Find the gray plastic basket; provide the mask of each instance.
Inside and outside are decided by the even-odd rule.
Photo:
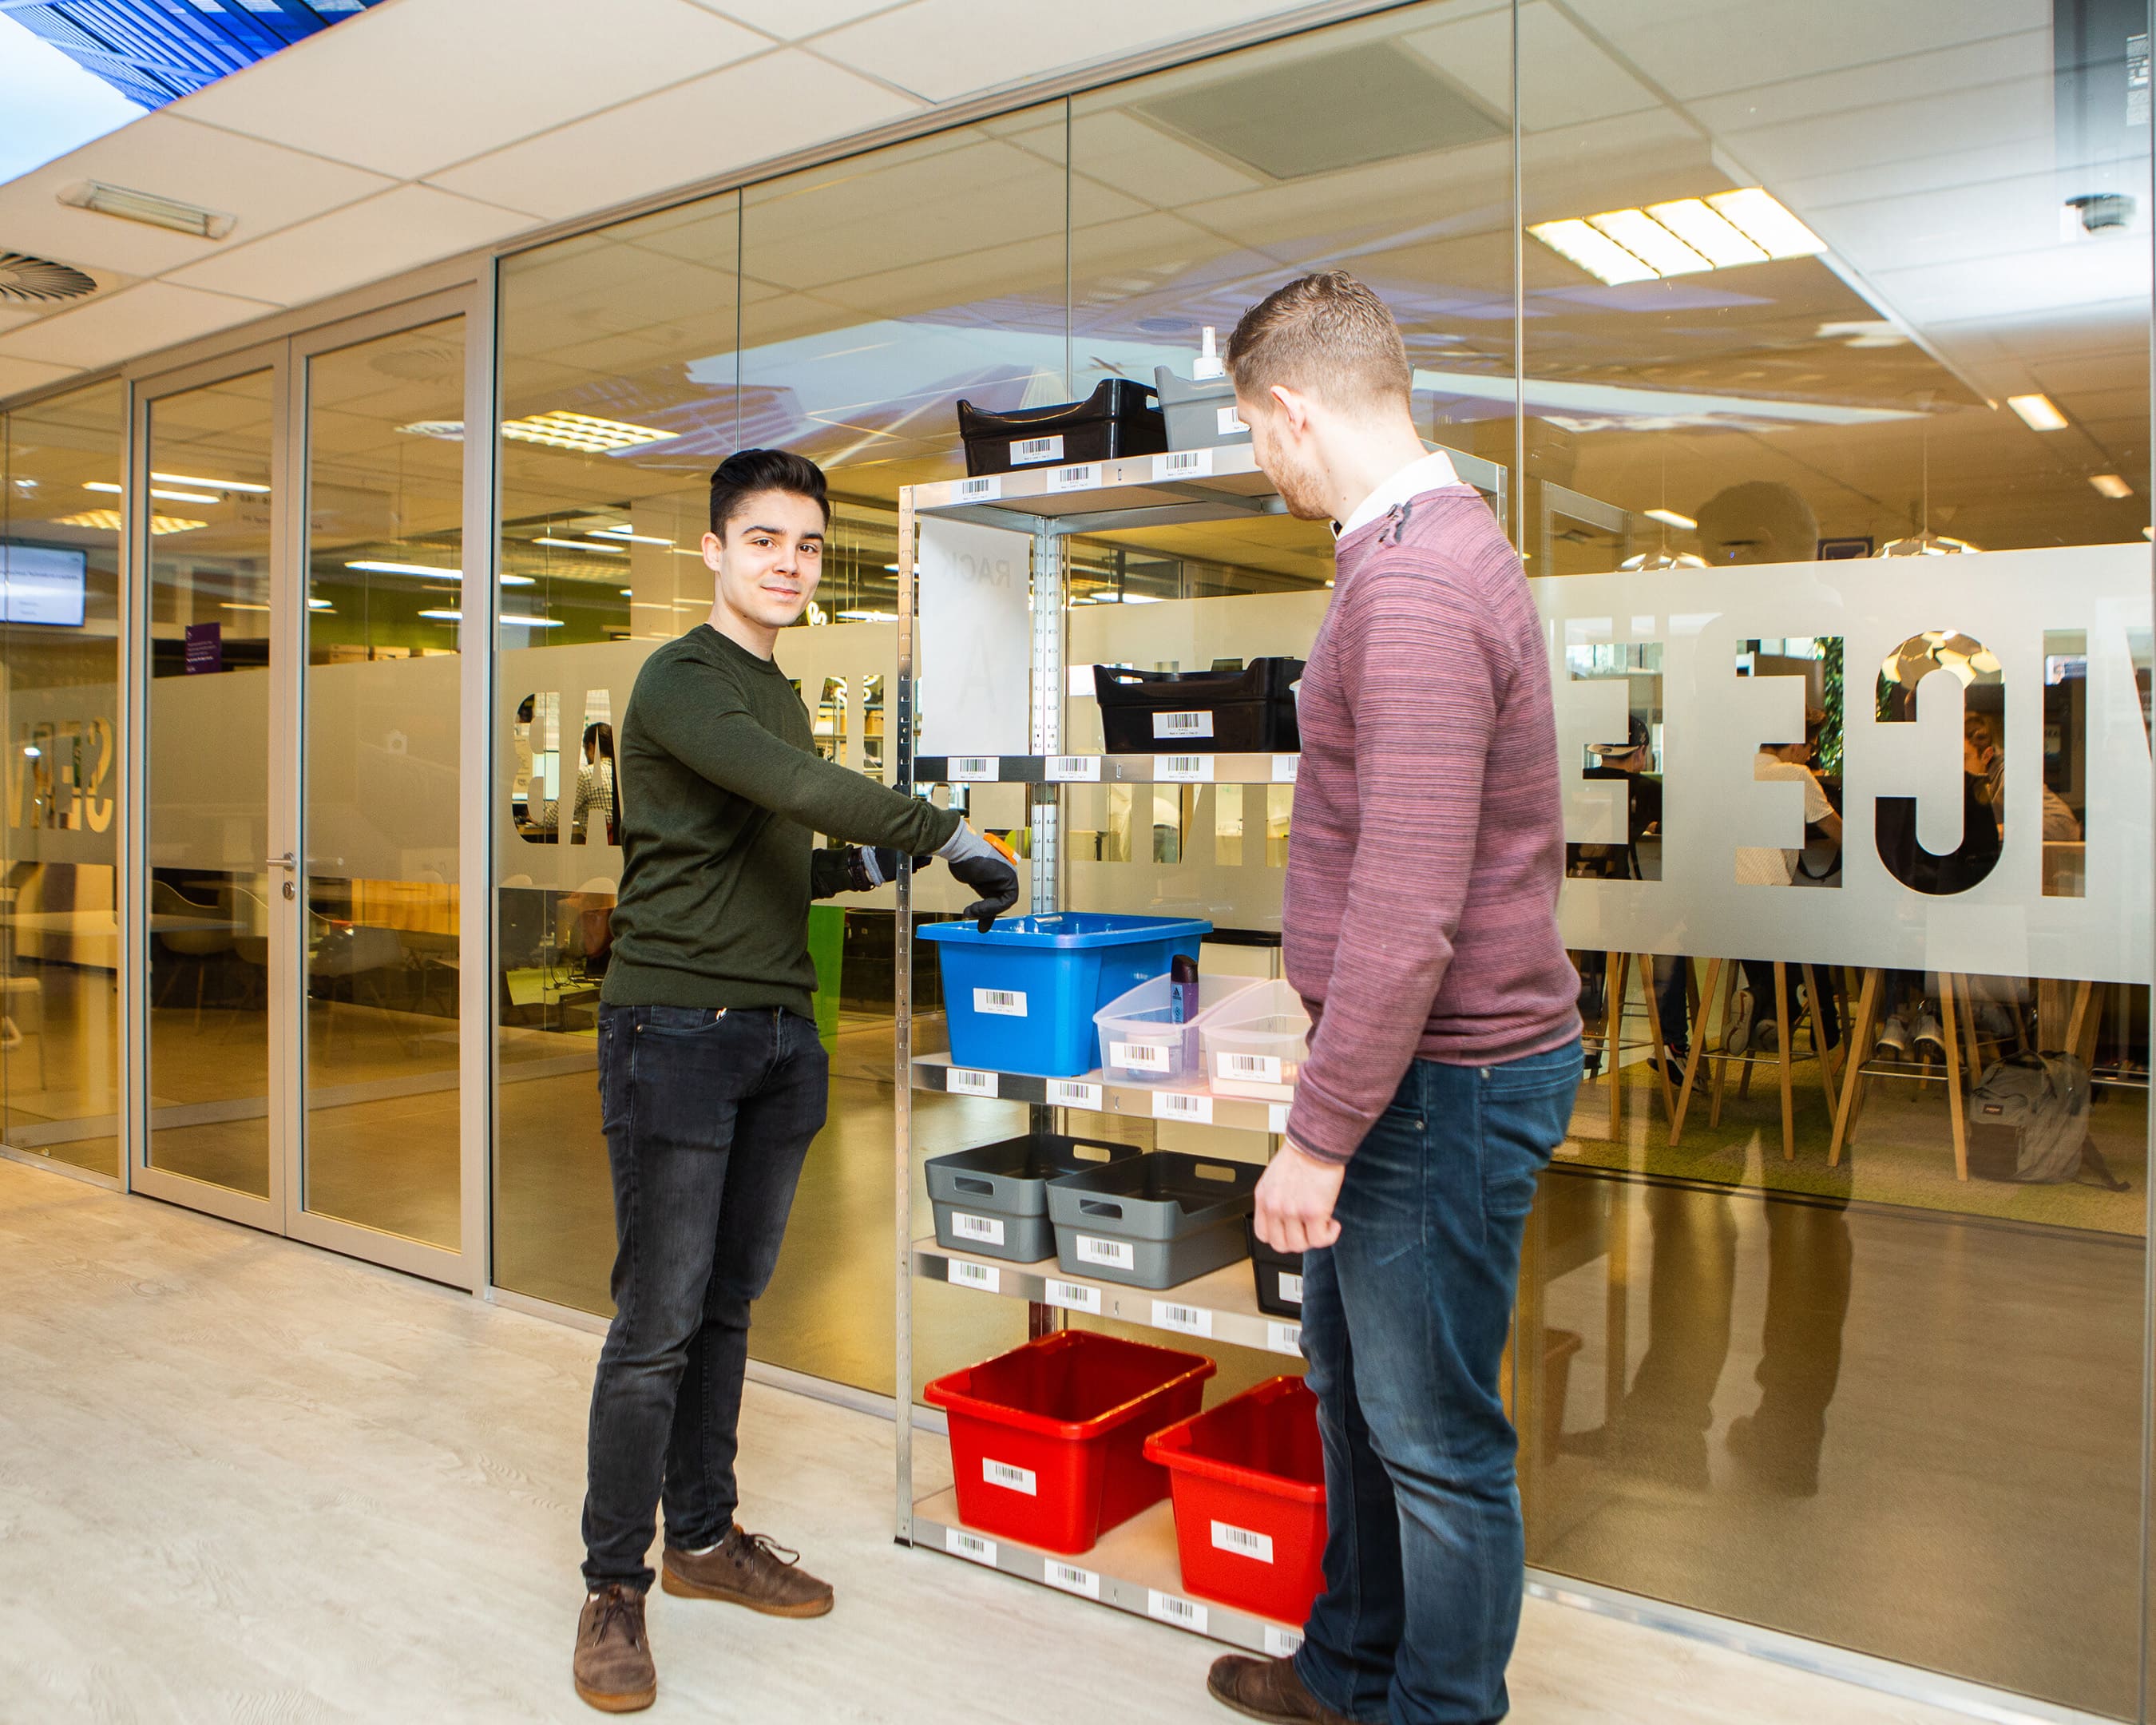
[[[1060,1267],[1068,1274],[1157,1290],[1171,1287],[1247,1256],[1245,1219],[1252,1213],[1254,1191],[1262,1170],[1255,1166],[1174,1152],[1157,1152],[1132,1161],[1118,1161],[1054,1180],[1047,1189]]]
[[[1168,450],[1179,451],[1245,444],[1250,440],[1250,429],[1236,418],[1233,383],[1226,377],[1193,381],[1179,377],[1168,367],[1156,367],[1156,392],[1166,418]]]
[[[1045,1133],[1025,1136],[932,1158],[924,1168],[939,1244],[946,1249],[1022,1263],[1033,1263],[1053,1255],[1056,1248],[1045,1195],[1050,1180],[1125,1160],[1137,1160],[1139,1147]]]

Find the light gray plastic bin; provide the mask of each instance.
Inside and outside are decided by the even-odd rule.
[[[927,1161],[924,1170],[939,1244],[946,1249],[1021,1263],[1034,1263],[1055,1255],[1055,1245],[1045,1194],[1050,1180],[1119,1161],[1136,1161],[1141,1153],[1137,1147],[1040,1132],[942,1156]]]
[[[1150,1289],[1168,1289],[1247,1256],[1245,1219],[1253,1212],[1253,1194],[1262,1169],[1253,1165],[1165,1151],[1082,1171],[1049,1183],[1048,1197],[1060,1267],[1067,1274]]]
[[[1247,444],[1250,431],[1236,418],[1233,383],[1225,377],[1194,382],[1180,377],[1168,367],[1156,367],[1156,392],[1166,418],[1168,448],[1171,452]]]

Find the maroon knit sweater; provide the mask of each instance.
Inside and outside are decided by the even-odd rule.
[[[1284,969],[1316,1022],[1287,1131],[1295,1143],[1323,1160],[1349,1159],[1416,1059],[1484,1066],[1550,1050],[1579,1034],[1578,977],[1562,947],[1555,913],[1564,859],[1553,711],[1543,632],[1517,558],[1478,494],[1462,485],[1426,491],[1337,543],[1336,593],[1313,646],[1299,697],[1301,745],[1284,900]]]

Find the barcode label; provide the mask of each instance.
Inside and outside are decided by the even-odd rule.
[[[1285,1103],[1276,1103],[1269,1106],[1267,1131],[1276,1135],[1286,1133],[1291,1104]]]
[[[1005,1228],[1003,1219],[955,1210],[951,1213],[952,1232],[961,1237],[996,1245],[1005,1245]]]
[[[1213,1314],[1209,1310],[1168,1301],[1156,1300],[1152,1302],[1153,1327],[1204,1337],[1210,1337],[1213,1332]]]
[[[947,1279],[949,1283],[993,1293],[1000,1291],[999,1271],[996,1267],[965,1260],[952,1259],[947,1262]]]
[[[1250,429],[1247,424],[1240,419],[1235,408],[1232,405],[1216,408],[1217,434],[1223,436],[1236,435],[1247,432]]]
[[[956,496],[959,502],[976,502],[1000,500],[1002,494],[1002,480],[1000,475],[983,475],[960,480],[957,484]]]
[[[1171,1070],[1171,1051],[1168,1045],[1143,1043],[1111,1042],[1108,1065],[1132,1071],[1165,1074]]]
[[[1170,1091],[1155,1093],[1153,1100],[1153,1117],[1158,1120],[1172,1120],[1198,1123],[1210,1124],[1214,1117],[1213,1098],[1209,1096]]]
[[[1147,1614],[1157,1620],[1203,1635],[1207,1631],[1209,1615],[1207,1607],[1185,1599],[1154,1589],[1147,1589]]]
[[[1050,1080],[1047,1083],[1046,1101],[1050,1105],[1099,1111],[1103,1106],[1102,1087],[1098,1085],[1079,1081]]]
[[[1274,1542],[1270,1536],[1217,1520],[1211,1521],[1211,1543],[1216,1549],[1250,1558],[1269,1565],[1274,1562]]]
[[[1044,1580],[1052,1587],[1097,1601],[1101,1596],[1101,1579],[1097,1573],[1054,1558],[1044,1560]]]
[[[1264,1649],[1268,1656],[1276,1658],[1291,1657],[1302,1645],[1304,1638],[1299,1632],[1275,1625],[1266,1625],[1264,1630]]]
[[[1013,441],[1010,446],[1010,459],[1014,466],[1061,461],[1064,454],[1064,439],[1059,435]]]
[[[1101,1290],[1085,1285],[1055,1278],[1046,1278],[1045,1281],[1045,1302],[1054,1307],[1100,1316],[1103,1309]]]
[[[992,1567],[998,1563],[997,1542],[957,1527],[947,1527],[946,1531],[946,1548],[948,1553]]]
[[[1034,1471],[989,1458],[983,1459],[983,1476],[987,1484],[1031,1497],[1038,1495],[1037,1479]]]
[[[1267,1325],[1267,1346],[1270,1351],[1298,1357],[1301,1351],[1300,1343],[1301,1327],[1297,1323],[1273,1322]]]
[[[1158,454],[1153,457],[1152,477],[1158,481],[1211,475],[1213,470],[1212,451],[1209,449]]]
[[[1100,484],[1101,469],[1099,463],[1086,463],[1060,467],[1050,473],[1046,489],[1050,494],[1093,489]]]
[[[1300,1305],[1303,1299],[1303,1278],[1299,1273],[1282,1272],[1279,1278],[1281,1298]]]
[[[1214,734],[1214,715],[1209,711],[1168,711],[1152,715],[1152,735],[1157,740],[1194,737],[1211,738]]]
[[[947,770],[948,782],[996,781],[999,777],[1000,758],[993,757],[954,757],[949,759]]]
[[[1272,783],[1291,784],[1297,783],[1299,763],[1299,754],[1276,754],[1271,758],[1270,773]]]
[[[979,1014],[1023,1018],[1028,1015],[1027,996],[1023,991],[994,989],[976,988],[973,991],[974,1010]]]
[[[998,1078],[995,1073],[955,1067],[947,1070],[946,1087],[948,1093],[995,1099],[998,1094]]]
[[[1199,756],[1158,756],[1155,757],[1154,779],[1160,783],[1210,783],[1214,777],[1214,758],[1211,755]]]
[[[1073,1235],[1074,1254],[1081,1262],[1126,1270],[1135,1270],[1134,1249],[1131,1243],[1080,1235]]]
[[[1101,778],[1101,761],[1099,757],[1065,756],[1052,757],[1047,762],[1045,776],[1048,783],[1098,782]]]
[[[1219,1076],[1277,1085],[1281,1081],[1281,1060],[1277,1057],[1224,1052],[1217,1057],[1216,1071]]]

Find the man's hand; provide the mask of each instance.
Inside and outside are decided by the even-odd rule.
[[[1324,1163],[1287,1140],[1265,1172],[1256,1189],[1255,1227],[1258,1237],[1276,1250],[1296,1253],[1334,1244],[1341,1230],[1332,1214],[1346,1170],[1345,1165]]]
[[[1019,877],[1010,853],[994,840],[984,839],[963,820],[950,840],[938,850],[954,877],[981,896],[963,913],[976,922],[981,932],[987,932],[996,917],[1016,905],[1019,888]]]

